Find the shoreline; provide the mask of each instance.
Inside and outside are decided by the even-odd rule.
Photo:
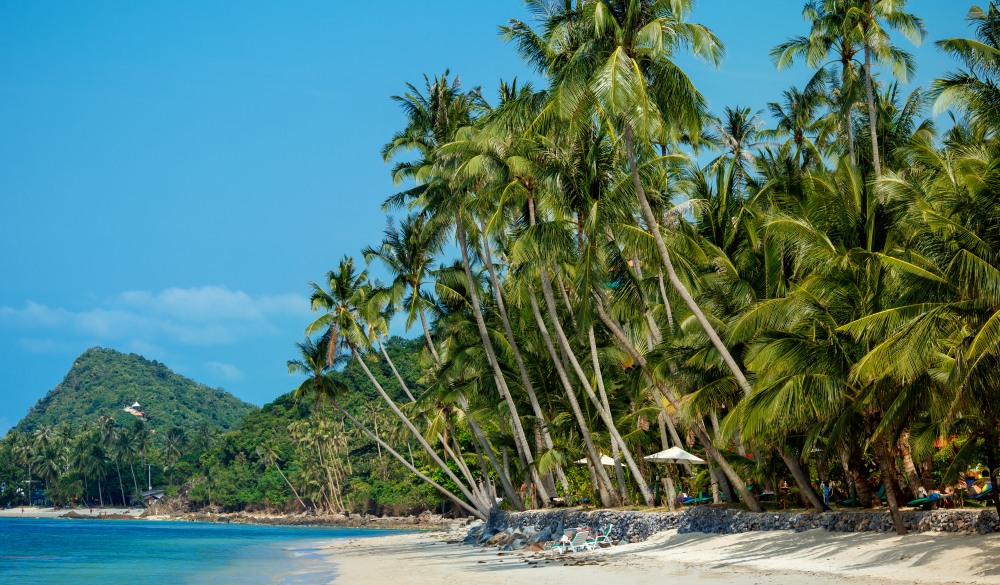
[[[393,530],[437,530],[457,528],[466,524],[465,519],[448,519],[434,514],[423,514],[419,516],[385,517],[358,514],[326,516],[299,514],[288,514],[280,515],[245,512],[225,513],[197,512],[149,514],[149,509],[103,508],[70,508],[58,509],[25,506],[8,509],[0,510],[0,518],[55,519],[125,520],[164,521],[222,523],[274,526],[329,528],[363,528]]]
[[[354,584],[396,582],[429,585],[445,582],[474,582],[480,585],[519,583],[563,585],[581,580],[611,584],[661,585],[667,581],[683,585],[722,581],[733,585],[784,584],[839,585],[849,579],[853,585],[900,585],[906,583],[934,585],[1000,584],[1000,569],[993,560],[1000,551],[1000,537],[989,535],[922,533],[903,537],[872,533],[834,533],[819,529],[802,532],[773,531],[723,535],[693,533],[680,535],[676,530],[663,531],[646,541],[587,552],[558,555],[547,552],[506,551],[459,544],[466,532],[458,530],[333,541],[324,546],[325,560],[334,565],[338,583]]]

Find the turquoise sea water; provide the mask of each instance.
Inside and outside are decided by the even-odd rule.
[[[0,582],[4,585],[119,585],[218,584],[254,585],[273,584],[306,585],[330,583],[335,577],[331,565],[319,556],[321,543],[336,539],[376,536],[385,532],[375,530],[302,528],[180,522],[0,518]]]

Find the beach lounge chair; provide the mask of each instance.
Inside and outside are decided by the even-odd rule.
[[[977,494],[965,498],[966,502],[977,506],[984,505],[994,499],[994,494],[992,484],[987,483],[982,491]]]
[[[606,546],[612,546],[614,544],[610,538],[610,533],[613,527],[613,524],[607,523],[596,532],[596,536],[593,540],[595,548]]]
[[[846,506],[857,506],[860,502],[859,498],[855,497],[845,500],[841,501],[840,504]],[[883,484],[875,495],[875,497],[879,502],[883,502],[885,499],[885,487]]]
[[[593,550],[597,546],[594,539],[591,539],[591,533],[589,529],[571,529],[564,532],[563,537],[552,545],[551,550],[564,554],[567,552],[577,552],[583,550]]]
[[[596,546],[595,542],[591,537],[592,535],[589,529],[583,529],[576,532],[570,541],[566,546],[566,549],[572,552],[578,552],[584,550],[593,550]]]
[[[712,502],[713,500],[712,496],[708,495],[703,492],[699,492],[698,497],[690,498],[682,502],[681,501],[682,505],[699,505]]]
[[[946,501],[952,499],[952,495],[945,495],[938,493],[932,493],[925,497],[916,499],[906,503],[905,506],[912,507],[922,507],[929,510],[937,503],[943,504]]]

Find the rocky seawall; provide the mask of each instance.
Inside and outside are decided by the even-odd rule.
[[[543,549],[546,544],[559,538],[565,529],[575,527],[590,527],[596,529],[611,523],[610,539],[617,542],[641,542],[662,531],[676,529],[681,533],[694,532],[724,534],[779,530],[800,532],[820,528],[833,532],[889,532],[894,530],[890,514],[887,510],[835,511],[820,513],[792,512],[757,512],[705,506],[686,509],[681,512],[656,512],[566,509],[513,513],[494,509],[486,522],[471,528],[464,542],[513,550],[524,548]],[[1000,533],[1000,524],[994,509],[941,510],[904,512],[903,517],[910,532]]]

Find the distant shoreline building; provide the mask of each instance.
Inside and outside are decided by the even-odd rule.
[[[132,406],[126,406],[123,410],[126,412],[143,420],[147,420],[145,414],[141,406],[137,401]]]

